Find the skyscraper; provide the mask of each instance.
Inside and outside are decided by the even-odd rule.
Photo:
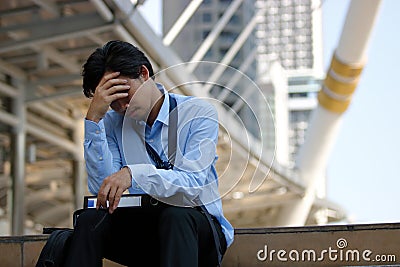
[[[263,14],[259,18],[256,34],[257,41],[259,80],[265,80],[263,69],[268,69],[268,65],[275,61],[279,61],[287,76],[287,101],[282,101],[273,105],[278,109],[286,109],[288,113],[289,137],[288,146],[276,144],[282,154],[288,153],[288,162],[279,162],[293,168],[296,153],[299,146],[303,144],[310,113],[317,106],[316,95],[322,75],[322,44],[320,0],[257,0],[255,4],[257,10]],[[288,152],[283,151],[287,146]],[[278,107],[285,104],[286,107]],[[282,119],[278,117],[276,121]]]
[[[171,45],[184,61],[190,61],[206,39],[219,25],[224,14],[229,12],[229,8],[237,2],[241,2],[215,40],[204,55],[203,60],[217,62],[221,62],[238,39],[251,23],[256,18],[256,25],[228,64],[235,69],[242,69],[246,59],[251,62],[244,72],[248,77],[256,82],[269,102],[269,106],[259,103],[260,99],[248,97],[252,110],[245,106],[237,112],[249,130],[255,137],[263,139],[264,148],[268,150],[277,149],[277,162],[290,168],[294,166],[295,156],[299,146],[303,143],[310,113],[317,106],[316,95],[322,75],[322,45],[320,0],[245,0],[241,1],[227,0],[204,0],[182,31]],[[190,1],[186,0],[164,1],[163,10],[163,30],[165,35]],[[233,106],[237,99],[237,95],[243,95],[248,86],[239,82],[234,87],[234,92],[222,99],[228,106]],[[210,69],[200,67],[194,71],[197,77],[207,79],[211,74]],[[262,117],[263,123],[261,130],[254,122],[253,111]],[[220,97],[223,89],[214,86],[210,93],[216,98]],[[227,82],[231,77],[228,72],[219,79]]]
[[[257,65],[254,55],[253,60],[247,60],[250,54],[255,55],[256,50],[255,25],[244,31],[245,28],[254,17],[255,11],[254,6],[256,0],[244,0],[240,1],[222,0],[204,0],[194,14],[171,45],[181,58],[184,61],[200,60],[221,63],[229,66],[218,78],[218,85],[211,86],[210,95],[223,102],[227,108],[232,108],[238,100],[243,95],[245,90],[249,87],[247,79],[239,79],[232,87],[228,88],[234,71],[238,70],[252,80],[256,80],[257,70]],[[186,0],[167,1],[163,0],[163,33],[166,35],[177,19],[191,2]],[[256,103],[250,103],[258,100],[251,95],[247,95],[247,105],[243,105],[235,112],[240,116],[250,133],[257,137],[260,137],[260,129],[255,122],[254,115],[258,106]],[[207,81],[215,69],[209,67],[200,63],[194,72],[197,78]],[[198,58],[194,57],[200,48],[210,44],[202,57]],[[212,36],[216,36],[215,40]]]

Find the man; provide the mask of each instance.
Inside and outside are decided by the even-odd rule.
[[[120,41],[110,41],[101,48],[96,49],[89,57],[83,67],[83,82],[84,94],[92,99],[85,120],[85,156],[88,175],[88,186],[91,193],[97,195],[97,208],[85,211],[78,218],[67,259],[66,266],[101,266],[103,257],[128,266],[172,266],[176,267],[217,266],[218,261],[215,237],[219,242],[223,254],[233,240],[233,228],[223,216],[221,202],[218,196],[215,162],[217,158],[215,150],[218,136],[218,124],[216,110],[206,102],[195,98],[168,93],[161,84],[155,83],[152,66],[146,56],[131,44]],[[126,190],[134,194],[148,194],[167,203],[160,208],[117,208],[122,195]],[[174,163],[168,157],[166,152],[170,148],[168,127],[172,127],[170,118],[171,113],[170,106],[176,103],[178,116],[176,128],[177,142]],[[157,156],[149,157],[143,141],[146,141]],[[157,165],[157,157],[169,164],[164,168]],[[212,214],[207,219],[207,213]]]

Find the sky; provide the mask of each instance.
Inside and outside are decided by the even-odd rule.
[[[400,24],[400,0],[382,0],[378,18],[371,36],[367,52],[367,62],[349,108],[342,116],[342,124],[329,160],[327,168],[327,191],[328,199],[340,205],[346,212],[352,223],[362,223],[400,222],[400,209],[398,205],[400,201],[400,178],[398,161],[400,152],[400,132],[399,119],[396,113],[396,108],[400,106],[400,90],[398,90],[398,83],[400,52],[400,39],[398,35],[398,28]],[[350,0],[324,0],[322,5],[323,19],[323,59],[325,70],[327,70],[333,53],[339,41]],[[140,9],[147,18],[151,18],[151,22],[158,33],[161,28],[161,17],[160,0],[147,0],[144,7]]]

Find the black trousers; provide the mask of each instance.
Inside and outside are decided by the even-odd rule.
[[[199,209],[168,206],[160,208],[139,209],[135,208],[119,208],[111,215],[105,210],[89,209],[79,215],[75,228],[65,266],[70,267],[82,266],[93,267],[102,266],[102,259],[105,258],[127,266],[195,267],[200,266],[209,267],[217,265],[217,255],[211,228],[205,215]],[[226,250],[226,242],[219,223],[214,217],[213,221],[215,225],[224,251]]]

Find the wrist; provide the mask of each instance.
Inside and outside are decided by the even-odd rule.
[[[131,178],[132,178],[132,174],[130,168],[128,166],[124,166],[123,169],[126,168]]]
[[[126,169],[129,176],[128,186],[127,188],[131,187],[132,185],[132,174],[130,168],[128,166],[124,166],[121,170],[122,170]]]
[[[97,103],[97,101],[92,100],[87,111],[86,118],[87,119],[93,121],[97,123],[104,117],[108,110],[108,107],[110,106],[102,106]]]
[[[99,116],[98,114],[94,114],[90,112],[88,112],[85,118],[88,120],[98,123],[103,117],[104,116]]]

